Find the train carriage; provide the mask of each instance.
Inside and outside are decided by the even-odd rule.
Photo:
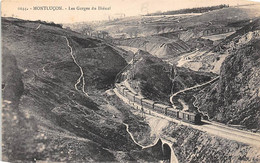
[[[201,118],[200,114],[196,113],[198,114],[190,113],[186,113],[189,114],[189,120],[188,121],[195,124],[201,124]]]
[[[154,109],[156,112],[165,114],[165,109],[169,107],[168,106],[163,104],[156,103],[155,105],[154,103]]]
[[[120,83],[116,83],[115,85],[119,93],[121,93],[122,88],[123,89]]]
[[[174,118],[178,117],[178,112],[180,111],[171,107],[167,108],[167,110],[166,115]]]
[[[172,114],[168,111],[172,108],[169,106],[165,108],[164,113],[165,115]]]
[[[183,115],[183,120],[188,121],[189,121],[189,113],[187,112],[185,112],[183,113],[184,117]]]
[[[125,87],[121,85],[121,87],[119,84],[119,89],[118,89],[120,94],[123,95],[124,95],[124,91],[126,88]]]
[[[126,91],[126,96],[131,102],[135,102],[135,94],[134,94],[131,92],[130,91]]]
[[[120,85],[118,84],[120,83],[115,83],[115,88],[117,88],[119,90]]]
[[[195,122],[195,114],[194,113],[190,113],[189,117],[189,121],[193,122],[194,124]]]
[[[115,83],[115,86],[118,90],[120,86],[120,84],[119,83]]]
[[[127,93],[130,92],[126,87],[123,91],[123,95],[126,97],[127,97]]]
[[[140,105],[142,106],[142,101],[143,97],[141,96],[135,96],[135,102]]]
[[[195,124],[201,124],[201,116],[198,112],[196,115],[195,113]]]
[[[180,119],[184,119],[184,113],[181,111],[179,111],[178,118]]]
[[[142,104],[144,108],[153,109],[154,107],[154,101],[146,99],[143,99],[142,102]]]
[[[128,98],[127,96],[130,91],[128,89],[124,89],[123,94],[124,98],[125,96],[126,98],[127,99],[129,104],[130,104],[131,100],[130,102],[129,96]]]
[[[127,91],[128,92],[130,91],[126,88],[124,88],[123,90],[123,94],[126,98],[127,95]]]
[[[201,115],[182,111],[163,104],[157,103],[154,102],[154,101],[147,99],[146,99],[143,97],[133,93],[129,90],[123,85],[119,83],[116,83],[115,86],[120,94],[124,96],[128,99],[130,104],[133,104],[133,105],[134,107],[138,109],[145,108],[156,111],[157,112],[161,114],[164,114],[170,117],[174,118],[178,118],[184,121],[196,124],[201,124]],[[134,105],[134,104],[135,102],[140,105],[142,106]]]
[[[182,119],[184,121],[190,122],[196,124],[201,124],[201,115],[197,113],[198,114],[192,113],[181,111],[180,111],[176,114],[178,115],[177,118]]]

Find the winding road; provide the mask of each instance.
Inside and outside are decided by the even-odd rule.
[[[173,101],[173,97],[179,94],[179,93],[183,93],[183,92],[198,88],[206,85],[211,83],[212,82],[217,81],[215,80],[219,79],[219,76],[209,81],[199,85],[196,85],[192,87],[187,88],[177,92],[170,97],[170,101],[172,104],[173,105],[174,105]]]
[[[150,148],[151,147],[155,145],[156,145],[157,141],[158,143],[159,138],[157,137],[152,144],[145,146],[142,145],[137,142],[134,138],[132,134],[129,130],[129,125],[125,123],[123,123],[126,127],[126,131],[127,131],[131,138],[134,142],[136,144],[140,146],[141,148],[142,146],[142,149]]]
[[[209,81],[199,85],[195,85],[195,86],[184,89],[179,91],[175,93],[170,97],[170,101],[172,105],[173,108],[177,108],[176,107],[173,102],[173,97],[178,95],[179,93],[183,93],[183,92],[198,88],[204,86],[213,82],[217,80],[218,78],[219,80],[219,76]],[[193,103],[194,106],[197,107],[198,112],[202,114],[203,116],[207,116],[208,120],[209,119],[209,115],[208,117],[207,113],[205,113],[201,111],[200,112],[199,106],[198,108],[195,104],[196,99],[197,100],[195,96],[194,97],[195,99]],[[185,111],[189,109],[188,107],[183,100],[177,100],[183,105],[184,111]]]
[[[163,143],[165,143],[167,141],[167,137],[166,139],[157,137],[152,144],[145,146],[142,145],[137,142],[136,141],[133,136],[131,132],[129,130],[129,125],[125,123],[123,123],[126,127],[126,131],[127,131],[131,138],[134,142],[136,144],[141,147],[143,148],[141,149],[146,149],[152,147],[156,145],[161,138],[162,142]],[[178,163],[178,160],[176,156],[172,147],[170,147],[171,149],[171,155],[170,162],[173,163]],[[170,141],[168,141],[171,143],[174,143]],[[171,139],[170,137],[169,139]]]
[[[249,132],[229,127],[223,124],[219,124],[219,123],[202,120],[205,123],[202,125],[196,125],[181,121],[158,113],[153,111],[148,108],[142,108],[144,109],[144,113],[149,114],[153,116],[162,118],[175,123],[193,128],[207,133],[213,136],[214,137],[215,136],[233,141],[234,141],[246,144],[255,147],[260,148],[260,134],[256,133]],[[202,84],[196,85],[192,87],[186,88],[173,94],[170,98],[170,102],[171,102],[174,108],[176,107],[173,103],[173,97],[178,95],[180,93],[201,87],[202,87],[215,81],[219,79],[219,76],[209,81]],[[132,106],[140,108],[143,107],[139,105],[139,104],[131,102],[131,104],[129,104],[129,100],[118,92],[116,88],[115,87],[114,91],[117,96],[127,104]],[[155,145],[159,139],[158,136],[156,139],[152,144],[147,146],[143,146],[135,141],[134,137],[133,136],[129,130],[129,126],[127,124],[123,124],[126,126],[126,130],[129,134],[132,139],[135,143],[143,148],[143,149],[151,147]],[[178,161],[174,153],[173,154],[175,158],[176,159],[170,159],[173,160]],[[133,59],[129,64],[129,65],[133,63]],[[125,81],[123,81],[122,84],[125,84]],[[199,109],[198,107],[198,111],[201,112]],[[182,102],[185,104],[184,100]]]
[[[259,148],[260,148],[260,134],[258,133],[254,133],[241,130],[226,126],[226,125],[208,121],[202,120],[205,123],[202,125],[196,125],[181,121],[182,120],[175,119],[153,111],[147,108],[144,108],[144,112],[147,114],[150,114],[156,117],[158,117],[174,122],[178,124],[187,126],[207,133],[211,135],[230,140],[242,143]],[[180,93],[201,87],[202,87],[215,81],[219,79],[219,76],[209,81],[199,85],[195,85],[195,86],[184,89],[173,94],[170,98],[170,102],[172,103],[173,107],[175,106],[173,103],[173,97],[178,95]],[[130,105],[128,99],[120,94],[115,87],[114,91],[119,98],[125,102],[125,103]],[[132,106],[140,108],[142,107],[139,104],[135,103],[131,103],[131,107]],[[127,131],[130,135],[132,139],[136,142],[131,134],[128,129],[128,126],[125,124],[127,128]],[[143,146],[139,144],[139,145],[144,148],[147,146]],[[154,144],[149,145],[153,147]],[[130,61],[129,65],[132,63]],[[200,112],[199,107],[198,110]]]
[[[85,84],[84,73],[82,68],[77,62],[74,55],[73,54],[73,49],[70,45],[68,38],[66,36],[62,36],[66,39],[67,45],[70,49],[70,54],[75,64],[79,67],[81,74],[77,81],[75,85],[74,84],[75,89],[79,91],[77,87],[77,86],[81,81],[82,79],[82,91],[86,96],[90,96],[86,93],[88,92],[85,92]]]
[[[199,127],[195,125],[188,125],[191,126],[200,130],[205,131],[212,134],[225,138],[232,140],[233,140],[247,144],[260,147],[260,134],[258,134],[241,130],[229,127],[223,124],[221,124],[214,122],[203,120],[202,120],[205,124]],[[206,85],[218,79],[220,77],[217,77],[203,84],[188,88],[180,91],[172,95],[170,99],[171,103],[173,104],[172,102],[172,98],[180,93]],[[202,113],[199,109],[198,107],[198,111],[201,113]],[[196,101],[195,99],[194,103]],[[182,123],[186,124],[183,122],[182,122]],[[195,104],[194,105],[196,108]]]
[[[192,96],[196,99],[193,101],[193,106],[197,108],[197,110],[201,115],[206,116],[208,120],[211,120],[210,117],[209,117],[207,112],[205,113],[200,110],[200,108],[194,103],[197,101],[197,97],[194,95]]]

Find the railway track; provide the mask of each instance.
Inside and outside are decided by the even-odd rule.
[[[260,148],[260,134],[256,133],[253,133],[241,130],[236,129],[220,124],[213,122],[203,120],[204,124],[200,125],[197,125],[186,122],[173,118],[167,116],[154,111],[148,108],[144,107],[142,111],[146,114],[149,114],[156,117],[162,118],[167,120],[181,125],[188,126],[193,128],[207,133],[212,135],[230,140],[235,141],[242,143],[259,148]],[[142,108],[142,106],[136,103],[132,102],[129,104],[129,100],[118,92],[117,88],[115,88],[114,91],[117,96],[123,101],[127,104],[131,106],[135,108]]]
[[[225,125],[216,123],[214,122],[202,120],[203,124],[204,125],[197,125],[189,123],[170,117],[167,116],[151,110],[151,109],[143,107],[137,103],[134,102],[130,102],[132,104],[129,104],[130,100],[125,97],[118,92],[116,87],[114,91],[117,96],[122,100],[129,105],[133,107],[139,108],[143,108],[144,109],[142,111],[146,114],[150,114],[154,116],[169,120],[170,121],[183,125],[191,127],[198,130],[206,132],[209,134],[227,139],[243,143],[251,146],[255,146],[259,148],[260,148],[260,134],[256,133],[253,133],[245,131],[232,128]],[[187,88],[183,90],[177,92],[170,97],[170,101],[173,105],[174,107],[173,101],[173,97],[179,94],[184,92],[202,87],[211,83],[214,82],[219,79],[219,76],[209,81],[202,84]],[[122,72],[128,68],[132,63],[131,61],[121,73]]]

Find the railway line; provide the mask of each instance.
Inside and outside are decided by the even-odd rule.
[[[125,81],[121,80],[122,84],[118,83],[119,82],[117,79],[116,87],[114,90],[115,94],[126,103],[134,108],[139,110],[146,114],[150,114],[154,116],[169,120],[170,121],[183,125],[188,126],[201,131],[206,132],[212,135],[239,142],[260,148],[260,134],[256,133],[249,132],[229,127],[223,124],[221,124],[214,122],[205,120],[201,120],[200,125],[196,124],[195,119],[195,118],[192,114],[190,115],[194,117],[191,119],[185,119],[185,117],[180,118],[176,114],[175,117],[166,115],[164,110],[159,111],[155,111],[154,106],[155,105],[151,100],[145,99],[146,103],[151,103],[152,106],[153,104],[153,109],[146,104],[142,105],[141,101],[137,102],[139,97],[139,99],[144,97],[137,94],[126,87],[124,88],[128,91],[128,96],[126,96],[121,92],[120,94],[120,90],[119,85],[124,85]],[[176,106],[173,103],[173,97],[178,95],[180,93],[199,88],[205,86],[214,82],[219,79],[219,76],[209,81],[202,84],[187,88],[177,92],[170,97],[170,101],[172,104],[171,108],[168,109],[170,110],[176,110]],[[121,73],[126,71],[130,66],[133,62],[133,60],[118,74],[118,78],[121,74],[122,75]],[[189,115],[186,116],[189,117]],[[200,113],[199,109],[198,110]]]
[[[138,109],[145,114],[149,114],[153,116],[165,119],[171,122],[178,123],[176,124],[187,126],[205,132],[214,136],[215,136],[242,143],[259,148],[260,150],[260,134],[256,133],[253,133],[236,129],[220,124],[213,122],[202,120],[203,124],[199,125],[180,120],[180,119],[173,118],[161,113],[159,113],[146,107],[142,107],[139,103],[131,102],[128,98],[121,94],[119,92],[117,88],[114,88],[114,91],[117,96],[123,101],[127,104],[131,106],[135,109]]]

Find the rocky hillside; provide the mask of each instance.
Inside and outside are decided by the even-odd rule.
[[[134,66],[131,67],[129,71],[128,78],[131,80],[128,80],[133,87],[146,97],[155,101],[163,101],[167,103],[169,102],[169,96],[174,93],[185,88],[191,87],[197,84],[200,84],[210,80],[216,76],[215,74],[211,73],[198,72],[190,70],[191,69],[182,68],[170,65],[158,58],[153,56],[147,52],[139,50],[137,54],[135,55],[135,59]]]
[[[240,28],[250,22],[250,19],[260,16],[259,7],[260,5],[257,4],[253,5],[237,6],[226,8],[220,9],[208,12],[202,13],[193,13],[164,15],[150,16],[128,17],[121,19],[108,21],[97,25],[93,27],[93,29],[105,31],[109,33],[111,37],[116,38],[123,37],[127,38],[138,37],[145,37],[153,35],[170,33],[174,34],[179,38],[184,41],[188,41],[190,39],[205,36],[217,34],[230,32]]]
[[[100,40],[84,37],[80,34],[62,29],[60,26],[55,26],[43,23],[39,21],[35,22],[9,18],[2,18],[3,72],[3,109],[2,113],[3,125],[3,160],[11,162],[25,162],[41,160],[46,161],[70,162],[111,161],[157,161],[151,154],[141,151],[141,147],[134,143],[129,135],[123,122],[127,120],[126,113],[134,121],[138,123],[143,120],[141,118],[128,113],[120,108],[128,108],[124,105],[118,108],[114,107],[119,105],[105,96],[105,90],[111,87],[117,73],[126,65],[126,61],[115,51]],[[84,92],[88,93],[88,97]],[[149,127],[145,130],[149,131]],[[118,114],[122,116],[115,116]]]
[[[133,47],[146,51],[155,56],[161,58],[170,57],[174,57],[179,55],[177,54],[179,54],[189,51],[190,49],[188,45],[179,39],[175,37],[176,38],[171,38],[171,39],[160,36],[151,36],[149,37],[144,37],[128,39],[122,40],[114,41],[116,44],[121,45]]]
[[[245,44],[251,41],[251,40],[258,39],[260,36],[259,32],[260,28],[260,19],[259,17],[255,19],[250,21],[250,22],[243,26],[244,27],[240,29],[236,31],[236,32],[225,39],[217,46],[216,45],[213,49],[214,51],[218,51],[233,50],[239,48]]]
[[[193,129],[189,127],[175,124],[173,124],[169,127],[164,129],[164,134],[170,136],[176,140],[173,146],[174,151],[177,158],[180,163],[191,162],[212,162],[210,163],[217,162],[260,162],[260,154],[258,148],[249,146],[226,139],[214,136],[215,135],[209,135],[204,132]]]
[[[245,25],[240,29],[235,32],[228,33],[228,35],[217,41],[211,41],[203,37],[196,39],[192,39],[185,43],[192,46],[192,52],[186,53],[179,56],[175,58],[171,58],[167,59],[168,62],[197,71],[213,72],[219,74],[221,65],[227,56],[235,50],[241,48],[245,44],[246,44],[252,40],[259,39],[260,37],[259,24],[260,18],[256,18],[247,22],[244,25],[241,21],[240,26]],[[213,35],[209,37],[214,38],[223,37],[223,33],[218,35]]]
[[[229,47],[230,40],[235,36],[236,31],[240,31],[240,33],[247,32],[240,29],[247,25],[248,25],[260,16],[259,8],[259,4],[253,4],[255,5],[234,6],[203,13],[190,13],[179,15],[166,15],[148,16],[130,17],[108,21],[92,27],[96,30],[108,32],[110,37],[107,39],[111,41],[111,38],[117,39],[116,43],[139,48],[150,53],[155,56],[165,59],[172,64],[198,71],[211,72],[219,74],[221,64],[230,53],[225,53],[226,46]]]
[[[201,110],[208,113],[209,117],[213,119],[222,122],[235,125],[241,125],[249,129],[255,129],[259,130],[260,118],[260,114],[259,110],[260,106],[260,96],[259,92],[260,84],[259,72],[260,68],[259,64],[260,60],[260,39],[253,39],[245,42],[233,50],[232,54],[226,58],[221,67],[220,80],[212,86],[207,88],[203,90],[197,95],[197,99],[196,103]]]

